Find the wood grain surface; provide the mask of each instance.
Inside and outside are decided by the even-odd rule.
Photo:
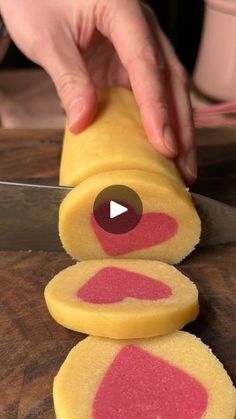
[[[69,331],[58,325],[48,314],[43,296],[44,286],[58,272],[74,262],[65,253],[41,252],[0,252],[0,283],[1,301],[0,324],[0,394],[0,419],[32,419],[36,418],[53,419],[52,386],[53,378],[70,350],[84,335]],[[192,279],[199,288],[201,312],[197,320],[185,328],[200,337],[209,345],[225,366],[232,379],[236,383],[236,268],[236,244],[198,249],[177,267]],[[55,184],[57,181],[62,132],[56,131],[8,131],[0,130],[0,180],[8,180]],[[198,192],[203,193],[236,206],[236,138],[235,131],[228,130],[216,133],[205,131],[198,134],[200,168],[198,180],[192,189]]]

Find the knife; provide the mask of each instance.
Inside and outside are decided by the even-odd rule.
[[[62,249],[58,234],[58,213],[59,205],[71,189],[70,187],[49,186],[26,184],[7,182],[0,182],[0,250],[32,250],[61,251]],[[236,241],[236,209],[230,206],[207,197],[194,193],[191,194],[202,222],[202,232],[199,246],[222,244]]]

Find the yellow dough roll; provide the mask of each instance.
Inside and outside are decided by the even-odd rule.
[[[73,348],[67,357],[54,380],[53,394],[55,411],[57,419],[152,419],[156,418],[175,419],[234,419],[236,411],[236,396],[234,387],[221,362],[214,356],[209,348],[193,335],[186,332],[175,332],[175,333],[155,338],[124,341],[93,337],[88,337]]]
[[[63,270],[54,277],[45,288],[45,298],[48,309],[53,318],[62,325],[70,329],[91,335],[122,339],[150,337],[169,333],[181,328],[188,322],[195,320],[199,312],[198,301],[198,292],[195,285],[175,268],[161,262],[138,260],[122,260],[106,259],[81,262]]]
[[[67,128],[65,132],[63,148],[60,171],[60,184],[66,186],[76,186],[82,181],[93,175],[103,172],[107,172],[111,170],[134,169],[145,170],[149,172],[160,173],[179,181],[182,184],[180,176],[173,162],[160,154],[148,141],[140,119],[139,111],[133,95],[130,91],[122,88],[111,88],[99,91],[99,109],[98,114],[94,122],[80,134],[72,134]]]
[[[190,253],[199,241],[200,235],[200,220],[194,207],[190,194],[178,183],[165,176],[158,174],[139,171],[125,170],[121,171],[112,171],[108,173],[101,173],[86,180],[69,192],[61,204],[59,214],[59,233],[61,241],[67,253],[77,260],[100,259],[111,257],[147,259],[154,259],[173,264],[177,263]],[[143,214],[140,221],[135,228],[128,232],[120,234],[113,234],[106,231],[99,226],[93,214],[93,207],[96,198],[101,191],[112,185],[124,185],[136,192],[142,201],[143,209]]]

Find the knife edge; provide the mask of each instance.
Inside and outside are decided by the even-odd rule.
[[[0,181],[0,250],[35,250],[58,251],[63,249],[59,239],[58,230],[58,209],[61,202],[72,188],[71,187],[30,184]],[[223,203],[196,193],[191,193],[192,197],[201,220],[202,226],[201,238],[198,246],[202,246],[222,244],[236,241],[236,209],[228,205]]]

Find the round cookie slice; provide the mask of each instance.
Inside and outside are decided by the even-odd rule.
[[[45,298],[48,309],[53,318],[60,324],[70,329],[92,335],[121,339],[150,337],[169,333],[181,328],[187,323],[194,320],[197,316],[199,311],[198,300],[198,292],[196,286],[186,277],[175,268],[161,262],[137,260],[95,260],[78,263],[60,272],[49,282],[45,289]]]
[[[59,214],[59,233],[61,241],[67,253],[77,260],[99,259],[115,257],[134,259],[150,259],[159,260],[171,264],[178,263],[191,252],[199,241],[201,228],[200,220],[189,193],[179,183],[162,175],[143,171],[133,170],[114,171],[92,176],[70,191],[61,204]],[[143,208],[143,213],[139,222],[132,230],[119,234],[114,234],[102,228],[97,222],[94,215],[94,204],[99,194],[105,189],[115,185],[124,186],[133,190],[140,198]],[[128,194],[123,197],[122,204],[135,210]],[[101,212],[110,203],[105,200],[97,210],[101,207]],[[121,223],[120,218],[116,220]]]
[[[102,338],[88,337],[73,348],[62,365],[54,381],[53,394],[55,411],[57,419],[198,419],[234,419],[236,411],[236,395],[235,390],[229,377],[221,364],[206,345],[193,335],[179,331],[172,334],[150,339],[139,339],[128,341],[118,341]]]

